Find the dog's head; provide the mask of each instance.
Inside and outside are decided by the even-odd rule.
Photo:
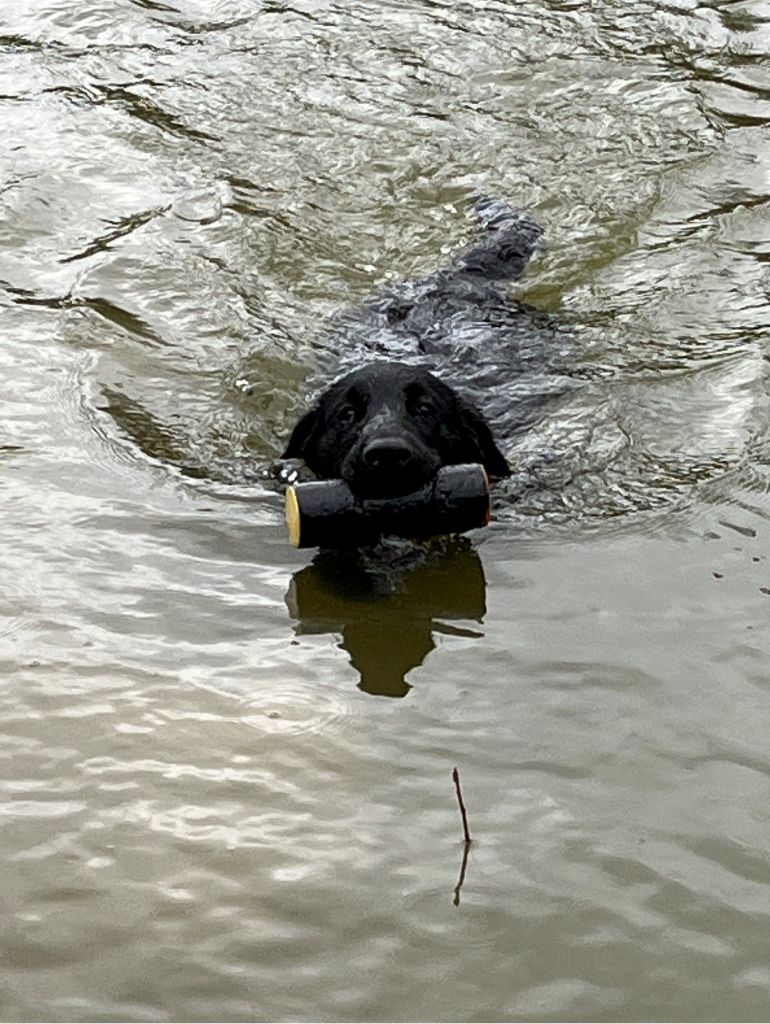
[[[491,477],[508,476],[508,465],[495,444],[490,429],[479,413],[445,384],[425,370],[403,364],[376,361],[343,377],[322,394],[294,429],[283,458],[300,458],[319,478],[342,478],[360,498],[386,498],[412,493],[433,478],[441,466],[475,462],[482,463]]]

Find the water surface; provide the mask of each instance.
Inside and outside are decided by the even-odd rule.
[[[0,14],[2,146],[0,536],[4,558],[0,599],[1,1018],[5,1020],[764,1020],[770,996],[768,819],[770,446],[767,433],[770,224],[770,6],[748,2],[354,2],[251,0],[17,0]],[[516,293],[564,324],[570,385],[509,452],[528,482],[516,502],[499,502],[496,525],[405,573],[346,580],[286,543],[279,496],[254,470],[277,455],[318,371],[324,321],[391,282],[432,271],[474,235],[467,204],[481,190],[529,209],[544,223],[548,244]],[[474,841],[456,906],[463,847],[450,770],[459,765]]]

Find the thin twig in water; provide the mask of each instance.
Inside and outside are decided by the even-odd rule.
[[[463,800],[460,785],[458,768],[454,767],[452,776],[455,786],[461,814],[464,833],[464,840],[466,844],[470,844],[472,840],[469,831],[466,809]]]
[[[460,902],[460,891],[464,882],[467,867],[470,842],[464,842],[464,849],[460,872],[457,884],[455,888],[453,902],[454,906],[459,906]]]
[[[454,891],[454,896],[453,900],[454,906],[459,906],[460,900],[460,891],[464,882],[467,867],[469,850],[471,842],[466,809],[464,803],[460,787],[459,772],[456,766],[452,774],[462,819],[464,838],[464,849],[459,878]]]

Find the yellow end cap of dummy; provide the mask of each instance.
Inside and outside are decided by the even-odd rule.
[[[296,548],[300,546],[301,526],[301,516],[299,504],[294,487],[291,486],[287,488],[285,497],[286,501],[285,508],[286,521],[290,543]]]

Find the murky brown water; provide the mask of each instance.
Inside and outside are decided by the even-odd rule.
[[[703,3],[401,0],[387,3],[255,0],[6,0],[0,15],[3,219],[0,234],[2,345],[0,676],[1,779],[0,1016],[8,1020],[254,1021],[766,1020],[770,1003],[770,712],[770,454],[767,387],[770,310],[770,8],[766,0]],[[390,594],[330,588],[322,564],[286,545],[279,496],[244,470],[275,455],[302,405],[324,319],[391,280],[431,271],[470,236],[467,201],[479,189],[531,209],[546,226],[549,250],[528,269],[522,297],[560,317],[575,339],[574,385],[510,451],[535,480],[489,531],[425,564]],[[453,904],[463,849],[450,771],[459,765],[474,838],[458,906]]]

